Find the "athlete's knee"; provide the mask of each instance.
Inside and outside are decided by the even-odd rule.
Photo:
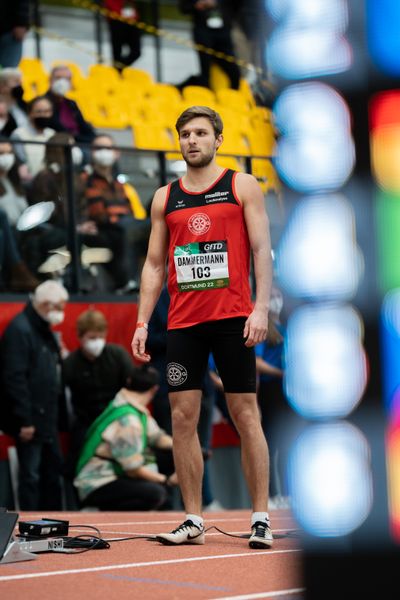
[[[196,411],[187,406],[180,405],[176,405],[171,407],[171,413],[173,433],[175,434],[179,433],[180,434],[185,433],[188,435],[193,435],[196,430],[197,426],[197,420]]]
[[[230,409],[231,416],[240,434],[248,432],[254,432],[260,425],[261,421],[259,412],[257,406],[249,405],[242,406],[237,406]]]

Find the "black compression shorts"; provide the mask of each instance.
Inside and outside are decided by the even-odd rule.
[[[167,374],[168,387],[170,392],[198,389],[202,389],[204,376],[208,365],[209,354],[212,352],[218,371],[223,383],[225,393],[254,393],[256,389],[256,375],[255,352],[253,347],[249,348],[245,346],[245,339],[243,333],[246,318],[239,317],[206,322],[186,328],[169,330],[167,336]]]

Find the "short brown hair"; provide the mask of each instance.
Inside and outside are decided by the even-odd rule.
[[[92,309],[88,309],[79,315],[78,319],[76,324],[78,337],[82,337],[84,335],[89,331],[94,331],[104,333],[108,328],[108,324],[106,319],[103,313],[99,311]]]
[[[223,128],[223,124],[222,120],[220,116],[217,112],[210,108],[206,106],[192,106],[184,111],[178,118],[175,126],[179,135],[181,128],[194,118],[203,117],[207,118],[210,122],[213,127],[216,137],[222,134]]]

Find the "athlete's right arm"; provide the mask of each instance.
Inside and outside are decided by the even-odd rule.
[[[169,235],[164,216],[164,208],[167,191],[167,186],[157,190],[153,200],[151,212],[151,229],[146,260],[142,271],[140,289],[138,314],[137,323],[148,323],[161,292],[165,277],[165,267],[168,248]],[[149,362],[152,357],[144,351],[148,333],[146,327],[137,327],[132,340],[132,350],[134,358],[142,362]]]

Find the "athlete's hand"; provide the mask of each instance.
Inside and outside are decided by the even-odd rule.
[[[135,359],[141,362],[148,362],[151,360],[151,356],[145,352],[145,345],[147,340],[148,334],[147,330],[143,327],[141,327],[136,329],[133,337],[131,346],[133,355]]]
[[[258,309],[254,309],[252,313],[249,316],[245,323],[243,337],[246,338],[245,347],[252,347],[262,342],[266,339],[268,330],[268,311]]]

